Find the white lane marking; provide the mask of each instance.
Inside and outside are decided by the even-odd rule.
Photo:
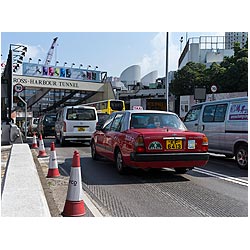
[[[194,171],[204,174],[211,176],[216,177],[223,180],[235,183],[240,185],[247,186],[248,186],[248,181],[242,179],[229,176],[214,172],[211,172],[211,171],[198,168],[195,167],[193,170]]]
[[[86,191],[82,189],[82,192],[83,200],[86,205],[93,215],[95,217],[104,217],[97,208],[91,200],[88,195]],[[68,174],[65,169],[61,168],[59,169],[63,171],[65,175],[69,175]]]

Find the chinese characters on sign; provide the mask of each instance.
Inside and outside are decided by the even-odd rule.
[[[82,81],[91,81],[98,82],[102,81],[100,76],[101,72],[100,71],[96,71],[81,69],[62,67],[54,66],[50,66],[37,64],[27,63],[23,63],[23,75],[26,76],[35,76],[42,77],[57,78],[61,78]]]

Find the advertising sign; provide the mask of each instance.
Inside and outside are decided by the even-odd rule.
[[[248,120],[248,106],[247,102],[245,103],[231,104],[229,112],[229,120]]]
[[[84,69],[79,69],[66,67],[52,66],[38,64],[28,63],[23,63],[22,69],[23,69],[22,75],[27,76],[36,76],[41,77],[58,78],[69,79],[81,81],[100,82],[101,82],[101,71],[90,70]]]

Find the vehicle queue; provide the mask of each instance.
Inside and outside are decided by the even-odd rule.
[[[133,167],[147,169],[173,168],[178,173],[183,173],[195,167],[201,167],[205,166],[209,158],[209,152],[225,154],[228,158],[235,156],[236,161],[240,168],[247,169],[248,164],[247,139],[247,130],[241,127],[247,125],[248,118],[247,98],[238,98],[234,99],[203,103],[193,106],[187,114],[183,122],[175,113],[153,110],[125,110],[124,101],[116,100],[109,100],[76,106],[67,106],[62,108],[55,114],[46,114],[40,118],[37,130],[43,137],[48,136],[55,136],[56,142],[64,146],[73,141],[90,143],[92,159],[97,160],[104,158],[113,161],[119,173],[124,173],[128,167]],[[230,150],[226,151],[219,150],[219,148],[226,149],[229,145]],[[227,145],[221,147],[221,143],[226,143]],[[218,129],[218,126],[224,128],[224,130]]]

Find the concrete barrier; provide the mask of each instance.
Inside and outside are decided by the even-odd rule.
[[[38,174],[30,149],[28,144],[13,144],[11,150],[10,157],[6,171],[5,181],[2,192],[1,209],[1,216],[6,217],[49,217],[51,216],[47,202]]]

